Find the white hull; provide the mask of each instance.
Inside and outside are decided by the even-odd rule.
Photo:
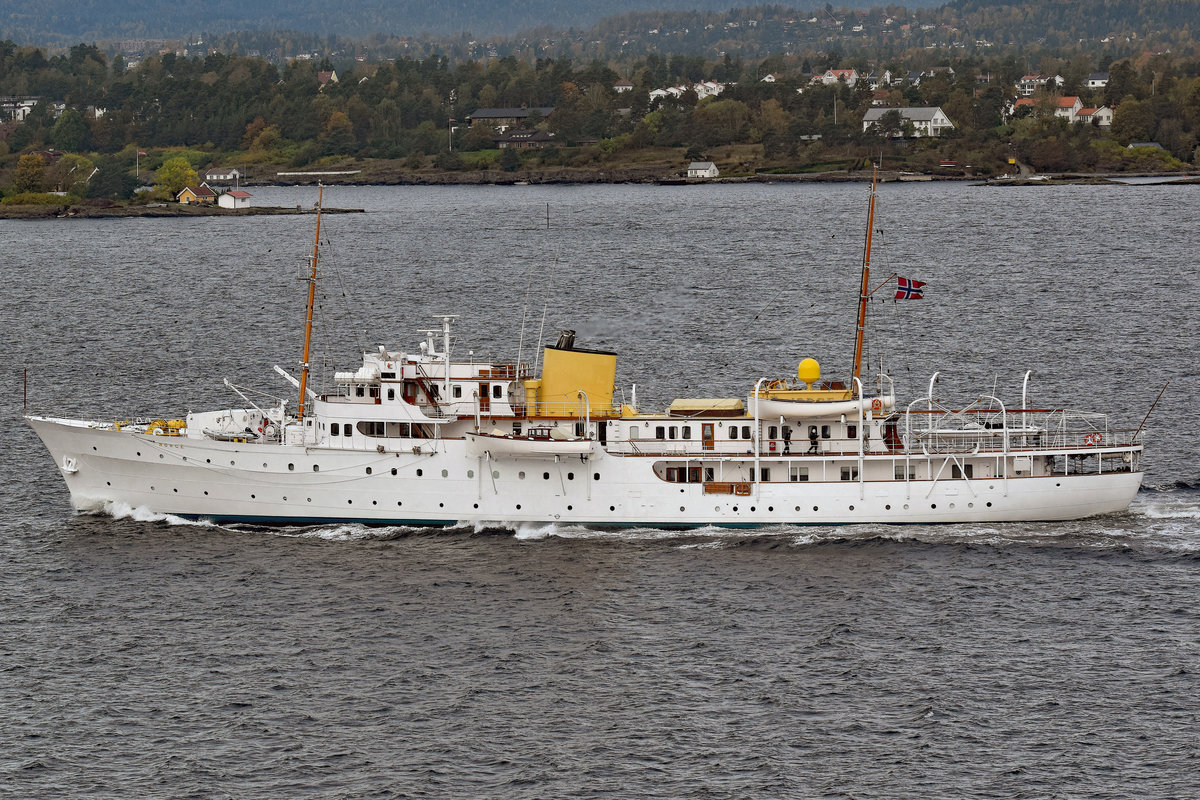
[[[98,510],[113,502],[189,518],[281,524],[340,522],[417,525],[555,523],[601,526],[697,527],[704,526],[746,527],[783,524],[944,523],[1061,520],[1125,511],[1139,488],[1141,472],[971,479],[766,482],[745,484],[750,494],[711,494],[702,483],[666,483],[654,474],[654,456],[613,455],[601,447],[588,457],[470,456],[465,439],[437,439],[417,454],[410,448],[385,452],[236,442],[136,434],[88,427],[88,422],[29,418],[62,472],[76,510]],[[820,457],[772,456],[776,474],[787,475],[788,464],[816,464]],[[732,469],[754,462],[750,456],[728,455],[716,460]],[[896,462],[892,455],[865,456],[864,475],[875,461]]]

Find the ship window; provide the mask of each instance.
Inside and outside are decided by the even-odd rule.
[[[903,480],[907,479],[912,480],[916,479],[916,470],[914,466],[907,466],[907,476],[906,473],[906,467],[902,464],[896,464],[894,471],[894,478],[897,480]]]
[[[964,477],[964,470],[957,465],[952,465],[952,479],[960,479]],[[969,479],[973,478],[973,465],[969,464],[965,466],[965,477]]]
[[[664,426],[656,426],[656,439],[661,440],[665,438],[665,430]]]
[[[791,482],[807,482],[809,478],[809,468],[805,467],[791,466],[789,477]]]
[[[715,473],[714,468],[709,467],[704,469],[704,481],[711,482],[715,480]]]
[[[768,428],[768,434],[767,439],[773,440],[778,438],[778,427],[773,425]]]
[[[677,426],[669,426],[669,438],[673,440],[677,438],[678,430]]]
[[[435,383],[430,385],[429,390],[430,395],[435,399],[439,397],[440,393],[440,385]]]
[[[831,426],[827,425],[821,425],[821,438],[826,439],[831,438]]]
[[[371,386],[369,393],[372,398],[379,398],[380,394],[379,387],[377,386]]]
[[[638,440],[640,437],[640,430],[635,426],[631,426],[628,430],[628,439],[633,440]]]
[[[452,394],[454,398],[462,398],[462,385],[455,384],[452,389]]]
[[[845,481],[852,480],[856,480],[858,477],[858,469],[855,467],[848,467],[841,467],[841,480]]]
[[[737,426],[731,426],[729,430],[729,437],[732,441],[738,439],[739,431]]]
[[[742,438],[747,440],[751,439],[750,426],[746,425],[742,427]]]
[[[522,424],[519,422],[514,422],[512,426],[513,434],[519,436],[522,432]]]
[[[567,476],[567,480],[573,480],[574,476],[573,472],[568,472],[566,478]]]
[[[690,467],[687,472],[687,481],[693,483],[699,483],[701,479],[701,467]]]
[[[386,436],[389,438],[406,438],[410,436],[410,423],[386,422]]]
[[[681,438],[685,440],[691,439],[691,435],[692,431],[690,426],[683,426],[681,433]]]
[[[340,423],[332,423],[330,426],[331,435],[336,436],[340,436]]]
[[[361,385],[357,385],[355,388],[355,393],[357,397],[364,397],[365,393],[365,387]]]
[[[387,393],[387,400],[391,401],[395,400],[395,389],[389,386]]]
[[[494,384],[492,387],[492,396],[494,399],[498,399],[502,398],[502,384]]]
[[[385,423],[382,421],[359,421],[357,425],[358,432],[365,436],[381,438],[385,437]],[[349,424],[346,424],[346,433],[350,434]]]
[[[761,469],[761,482],[767,482],[770,480],[770,469],[765,467]],[[750,481],[755,481],[756,472],[754,468],[750,468]]]
[[[853,439],[857,437],[858,429],[856,424],[847,425],[847,438]]]

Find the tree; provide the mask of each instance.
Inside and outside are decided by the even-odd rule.
[[[77,109],[67,108],[60,116],[51,129],[50,138],[53,145],[57,150],[69,152],[84,151],[89,130],[82,114]]]
[[[166,161],[156,172],[156,186],[173,196],[187,186],[196,185],[199,176],[185,157],[175,157]]]
[[[319,139],[322,155],[345,155],[354,153],[357,149],[353,126],[346,112],[337,111],[331,115]]]
[[[39,192],[43,190],[44,174],[43,160],[39,155],[31,155],[20,156],[14,175],[13,187],[16,192]]]
[[[1122,143],[1127,145],[1133,142],[1149,141],[1155,126],[1155,122],[1150,104],[1127,96],[1115,110],[1110,132],[1113,137]]]

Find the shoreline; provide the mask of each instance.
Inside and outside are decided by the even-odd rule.
[[[68,219],[234,217],[315,214],[315,207],[284,207],[266,206],[241,209],[229,209],[213,206],[170,204],[138,205],[126,206],[117,204],[109,205],[90,205],[81,203],[0,206],[0,219]],[[322,214],[365,213],[365,209],[339,208],[323,208]]]

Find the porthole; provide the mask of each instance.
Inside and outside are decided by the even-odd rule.
[[[377,501],[373,500],[372,503],[373,506],[377,506]]]
[[[230,463],[231,466],[235,466],[235,461],[233,460],[231,460]]]
[[[680,506],[679,510],[682,512],[686,511],[684,506]]]
[[[155,490],[155,487],[153,486],[149,486],[150,490],[153,491]]]
[[[372,475],[372,468],[370,467],[366,467],[364,472],[368,475]]]
[[[855,510],[855,506],[854,505],[850,505],[849,507],[849,511],[853,511]]]
[[[515,508],[518,510],[522,509],[520,504],[516,504]]]
[[[206,496],[208,496],[209,492],[206,490],[202,493]]]
[[[768,509],[769,512],[773,512],[774,509],[773,506],[769,506]]]
[[[250,497],[252,499],[256,499],[256,495],[255,494],[251,494]]]
[[[293,472],[295,468],[294,463],[289,463],[288,466],[288,470]]]
[[[164,455],[160,453],[159,456],[160,460],[164,459]]]
[[[182,461],[186,462],[188,459],[188,457],[184,456],[182,457]]]
[[[736,505],[732,507],[732,511],[735,512],[739,511],[738,510],[738,505],[737,507]]]
[[[111,482],[110,481],[106,481],[106,485],[111,486]]]
[[[478,509],[478,503],[473,504],[473,506],[474,509]]]
[[[955,508],[955,504],[954,503],[950,503],[948,507],[951,509]]]
[[[309,503],[313,502],[312,501],[310,496],[309,498],[306,498],[306,501]]]
[[[397,507],[402,507],[402,501],[397,501]]]
[[[447,469],[443,469],[442,471],[441,469],[441,477],[445,478],[448,477],[448,471]]]
[[[611,506],[610,504],[610,511],[615,511],[615,506]]]
[[[141,452],[137,450],[136,455],[140,457],[141,456]]]
[[[1061,483],[1057,483],[1056,481],[1056,487],[1061,487]]]
[[[440,502],[439,504],[439,508],[440,508],[444,507],[444,503]]]
[[[814,512],[818,511],[818,506],[813,506],[813,510]]]
[[[989,500],[986,505],[988,508],[992,507],[992,504]]]
[[[544,480],[549,480],[550,476],[549,472],[544,472],[543,475]]]
[[[287,496],[283,496],[282,499],[285,503],[287,500]]]
[[[467,477],[470,478],[474,478],[474,470],[468,470],[467,473]]]
[[[598,481],[600,480],[600,473],[596,472],[598,473],[594,473],[593,478],[593,480]]]
[[[352,505],[352,499],[349,499],[347,500],[348,504]]]
[[[968,503],[968,508],[971,509],[973,508],[973,503]]]
[[[173,493],[178,493],[178,489],[177,488],[173,488]]]
[[[568,504],[567,509],[569,511],[573,510],[573,506]]]
[[[524,471],[520,471],[518,474],[518,478],[521,480],[524,480],[526,476]]]
[[[890,504],[886,504],[888,505],[885,505],[885,510],[891,510],[891,508]]]
[[[93,451],[98,451],[96,446],[93,446]]]
[[[750,510],[752,512],[756,511],[756,507],[751,505]]]
[[[492,473],[492,478],[497,479],[501,476],[500,475],[498,470],[494,470]]]
[[[268,465],[265,461],[263,464],[263,468],[266,469],[268,468]]]
[[[206,463],[211,463],[211,459],[206,458]]]
[[[392,476],[397,476],[398,472],[397,468],[392,468],[390,472]]]
[[[796,512],[800,512],[801,509],[800,506],[795,506],[795,509],[794,509]]]
[[[566,478],[567,476],[567,480],[573,480],[574,476],[573,472],[568,472]]]
[[[909,510],[909,506],[908,504],[904,504],[903,507],[904,510]]]
[[[421,477],[423,474],[423,470],[421,469],[417,469],[416,472],[416,476]]]
[[[931,503],[930,506],[931,509],[936,509],[937,507],[936,503]]]
[[[312,468],[313,473],[314,472],[319,472],[319,468],[320,469],[318,464],[314,464]]]

